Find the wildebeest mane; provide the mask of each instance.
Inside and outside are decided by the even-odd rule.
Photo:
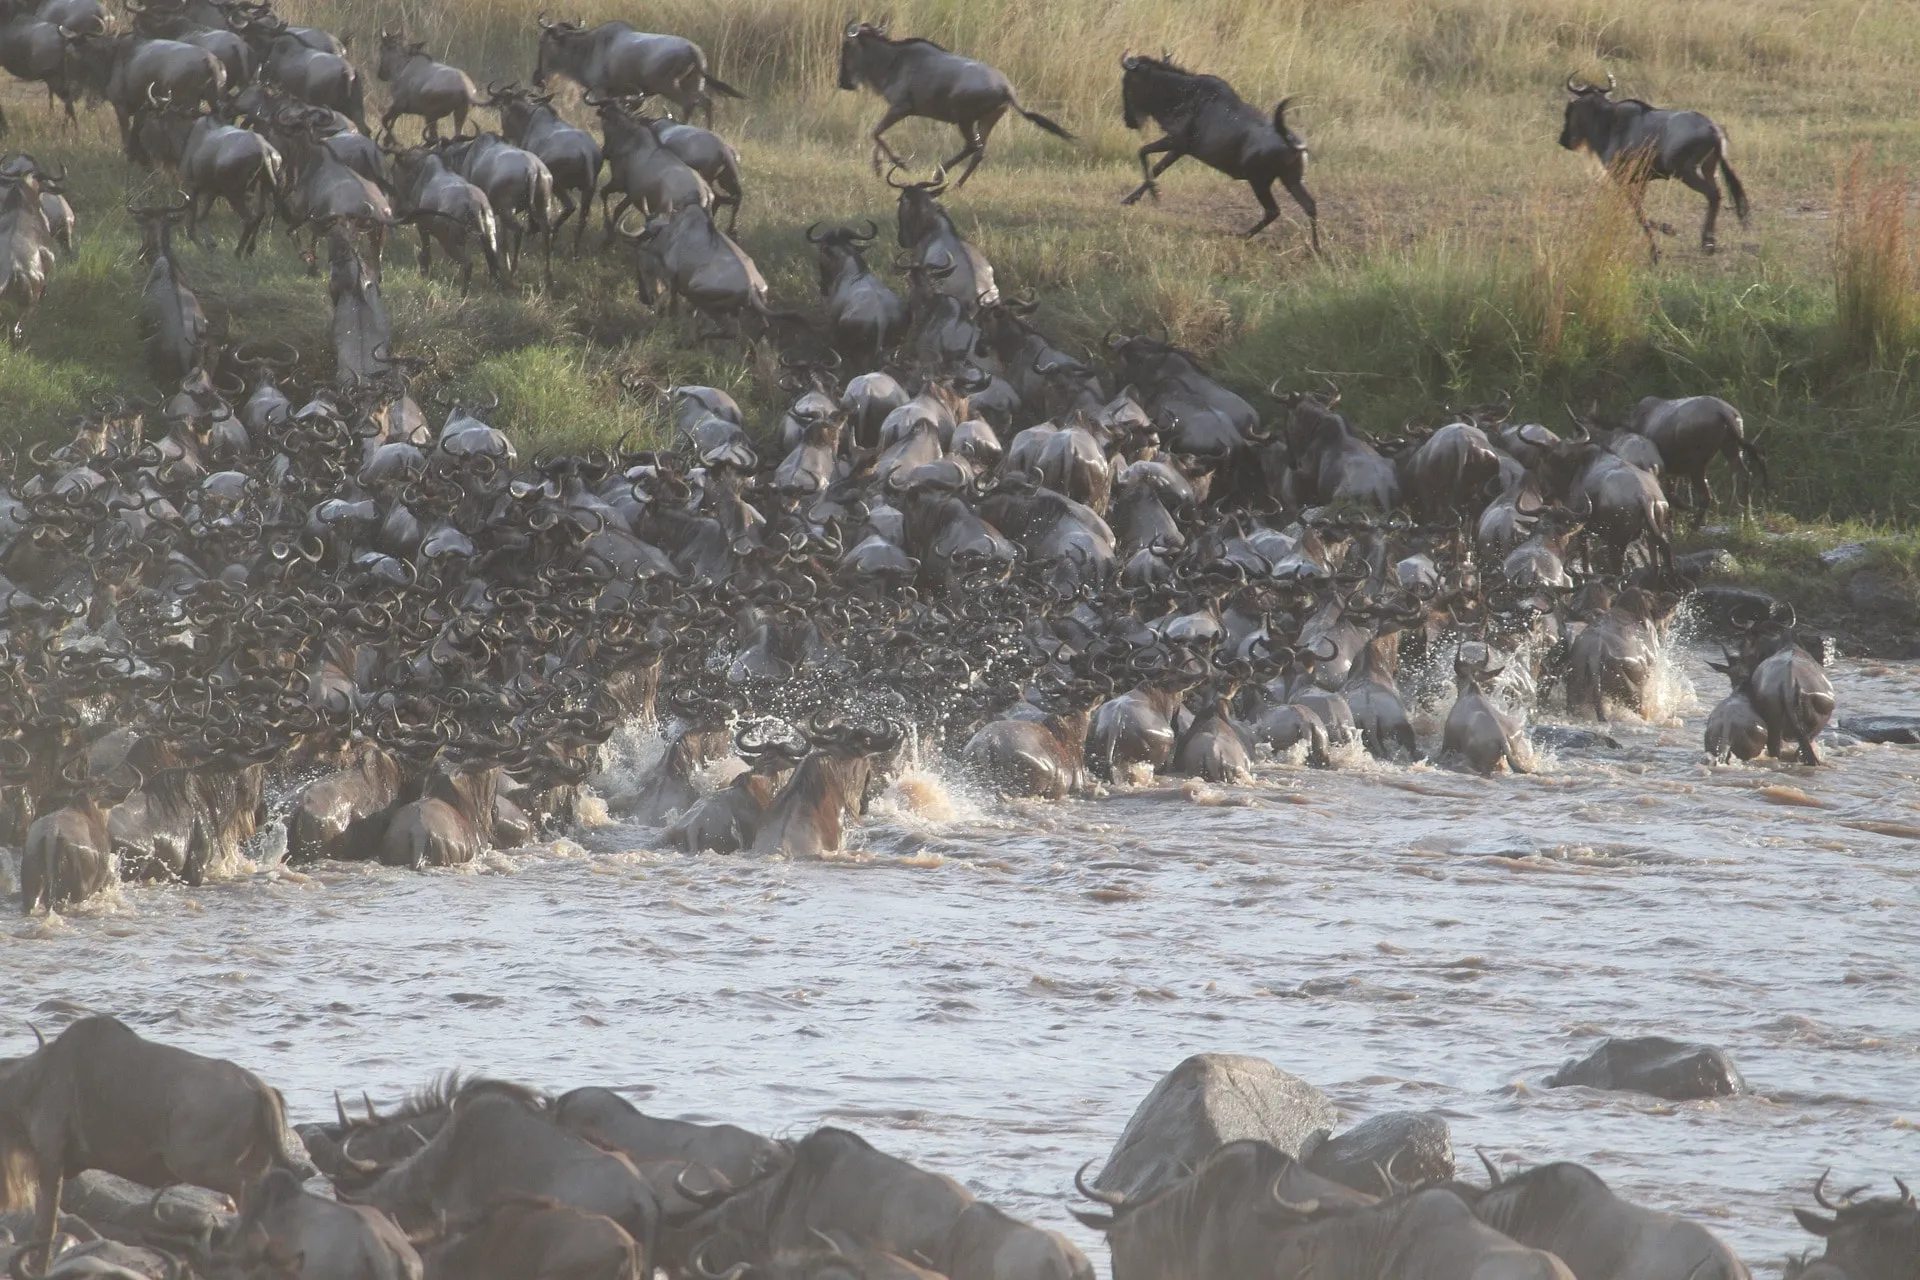
[[[1536,1232],[1555,1226],[1569,1214],[1582,1183],[1606,1192],[1605,1183],[1591,1170],[1573,1163],[1558,1162],[1539,1166],[1505,1178],[1483,1196],[1475,1207],[1475,1214],[1486,1224],[1503,1233],[1518,1238],[1521,1233],[1517,1225],[1523,1221],[1532,1222]]]

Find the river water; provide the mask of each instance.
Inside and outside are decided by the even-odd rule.
[[[1686,652],[1667,681],[1665,723],[1613,727],[1622,749],[1550,755],[1531,776],[1493,778],[1359,762],[1331,772],[1274,764],[1249,788],[1157,785],[1064,804],[999,803],[935,769],[898,783],[858,835],[864,854],[819,864],[649,852],[659,833],[614,822],[462,872],[419,875],[350,865],[297,875],[272,866],[196,890],[142,887],[55,919],[11,922],[0,931],[0,1054],[31,1047],[24,1023],[82,1009],[117,1013],[147,1034],[242,1062],[285,1090],[296,1121],[330,1115],[334,1088],[388,1102],[443,1068],[464,1066],[556,1089],[591,1083],[628,1087],[644,1109],[797,1135],[822,1121],[846,1125],[1024,1215],[1074,1234],[1105,1274],[1105,1248],[1066,1216],[1072,1170],[1107,1149],[1156,1077],[1194,1051],[1256,1053],[1328,1090],[1350,1123],[1388,1109],[1440,1109],[1467,1168],[1475,1145],[1511,1165],[1561,1158],[1585,1161],[1630,1197],[1701,1217],[1759,1267],[1810,1244],[1788,1215],[1826,1165],[1842,1187],[1920,1174],[1920,747],[1836,746],[1830,768],[1707,766],[1698,750],[1704,709],[1688,692],[1723,684]],[[1745,1073],[1752,1096],[1699,1104],[1541,1087],[1546,1074],[1605,1034],[1662,1033],[1724,1045]],[[1920,668],[1841,661],[1832,671],[1842,712],[1920,713]]]

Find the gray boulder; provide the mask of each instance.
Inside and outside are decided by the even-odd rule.
[[[1640,1092],[1671,1100],[1736,1096],[1745,1092],[1744,1080],[1727,1053],[1717,1047],[1683,1042],[1660,1036],[1604,1039],[1585,1059],[1571,1060],[1545,1082],[1550,1087],[1584,1086],[1604,1090]]]
[[[1304,1161],[1330,1134],[1338,1118],[1333,1101],[1315,1087],[1259,1058],[1241,1055],[1203,1054],[1188,1058],[1160,1080],[1135,1111],[1096,1182],[1099,1187],[1136,1200],[1184,1177],[1221,1144],[1242,1139],[1263,1139],[1295,1159]]]
[[[1390,1113],[1376,1116],[1318,1145],[1306,1162],[1309,1171],[1370,1195],[1385,1196],[1409,1185],[1450,1180],[1456,1169],[1449,1128],[1444,1118],[1434,1111]],[[1381,1176],[1383,1171],[1392,1177],[1393,1187]]]

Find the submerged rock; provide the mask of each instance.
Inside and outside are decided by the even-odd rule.
[[[1838,722],[1841,729],[1859,740],[1872,743],[1920,745],[1920,716],[1880,715],[1846,716]]]
[[[1309,1171],[1378,1197],[1409,1185],[1446,1181],[1454,1176],[1455,1164],[1449,1129],[1445,1119],[1435,1111],[1389,1113],[1372,1118],[1318,1146],[1306,1162]],[[1382,1176],[1383,1172],[1392,1179],[1392,1187]]]
[[[1640,1092],[1671,1100],[1734,1096],[1745,1093],[1745,1082],[1728,1054],[1718,1047],[1683,1042],[1660,1036],[1604,1039],[1585,1059],[1571,1060],[1546,1080],[1549,1087],[1585,1086],[1597,1089]]]
[[[1203,1054],[1188,1058],[1160,1080],[1135,1111],[1099,1175],[1097,1186],[1137,1200],[1181,1179],[1222,1143],[1243,1139],[1263,1139],[1295,1159],[1304,1160],[1329,1136],[1338,1118],[1333,1101],[1315,1087],[1259,1058],[1245,1055]]]

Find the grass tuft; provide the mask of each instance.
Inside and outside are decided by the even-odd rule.
[[[1865,147],[1856,147],[1840,178],[1835,219],[1834,266],[1837,335],[1846,350],[1859,360],[1890,368],[1899,368],[1920,346],[1920,240],[1909,216],[1907,171],[1874,166]]]

